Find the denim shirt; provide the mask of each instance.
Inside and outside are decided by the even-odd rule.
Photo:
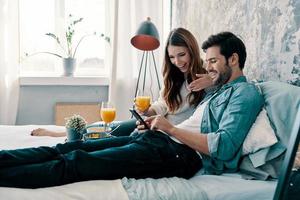
[[[239,162],[241,158],[242,148],[241,148],[247,134],[263,106],[263,98],[254,85],[246,82],[246,77],[242,76],[224,85],[213,93],[207,94],[202,103],[208,99],[211,98],[204,111],[201,126],[201,133],[207,134],[207,138],[210,155],[202,155],[205,172],[211,174],[220,174],[224,172],[232,172],[237,171]]]

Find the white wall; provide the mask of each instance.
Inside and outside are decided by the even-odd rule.
[[[50,124],[55,124],[54,118],[55,114],[55,104],[58,102],[95,102],[106,101],[108,97],[108,86],[20,86],[19,104],[16,125],[37,124],[37,125]]]

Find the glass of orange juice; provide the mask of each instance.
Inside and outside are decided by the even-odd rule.
[[[109,127],[109,123],[113,122],[116,116],[116,110],[114,106],[113,106],[111,102],[102,102],[101,104],[101,108],[100,113],[101,117],[104,122],[104,128],[106,132],[107,130],[108,125]]]
[[[138,110],[142,112],[144,112],[150,107],[151,103],[151,96],[149,95],[145,92],[139,92],[135,99],[135,105]]]

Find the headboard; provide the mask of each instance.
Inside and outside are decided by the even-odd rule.
[[[73,114],[77,114],[82,116],[88,123],[92,123],[101,120],[100,113],[100,107],[98,103],[81,103],[83,102],[78,103],[58,102],[55,106],[55,124],[61,126],[65,125],[65,118],[72,116]]]

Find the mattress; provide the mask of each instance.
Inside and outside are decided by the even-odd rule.
[[[66,200],[72,199],[81,200],[95,199],[100,200],[110,200],[114,199],[121,200],[161,199],[170,200],[239,200],[237,199],[250,200],[256,199],[265,200],[272,200],[277,181],[263,181],[245,180],[238,174],[225,174],[221,176],[205,175],[200,171],[195,176],[188,180],[176,177],[155,179],[149,178],[143,179],[125,178],[114,180],[100,180],[86,181],[53,187],[33,189],[27,189],[0,187],[0,193],[1,199],[11,200],[9,199],[38,200],[40,199],[47,200],[59,199]],[[31,130],[38,128],[45,128],[56,131],[64,131],[64,127],[51,125],[43,126],[39,125],[13,126],[4,126],[0,125],[0,150],[41,146],[52,146],[58,143],[63,143],[66,137],[35,137],[30,135]]]

